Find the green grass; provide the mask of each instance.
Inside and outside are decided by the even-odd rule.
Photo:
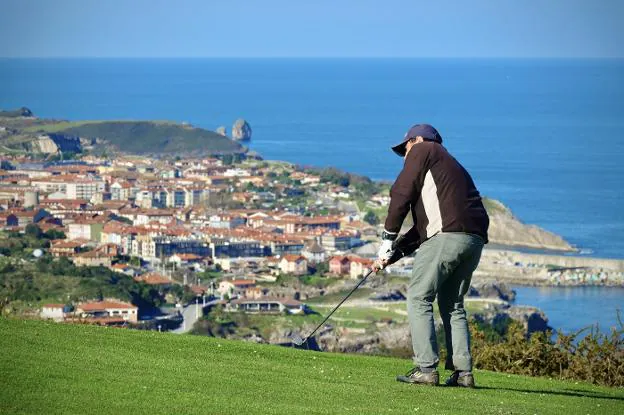
[[[348,294],[351,289],[346,289],[335,293],[322,296],[315,297],[305,300],[306,303],[312,306],[315,304],[336,304],[344,298]],[[363,299],[367,298],[375,292],[371,289],[367,288],[360,288],[355,292],[351,295],[350,299]]]
[[[0,319],[0,373],[2,380],[0,391],[0,413],[168,414],[243,413],[345,413],[532,414],[536,413],[569,414],[624,413],[624,391],[591,385],[478,371],[475,376],[479,386],[476,390],[424,387],[396,383],[394,376],[409,369],[410,362],[399,359],[313,352],[196,336],[56,324],[43,322]]]
[[[89,124],[101,122],[99,121],[90,121],[86,120],[84,121],[66,121],[54,122],[47,124],[42,124],[34,125],[24,128],[23,131],[32,133],[37,132],[54,133],[70,128],[78,127]]]

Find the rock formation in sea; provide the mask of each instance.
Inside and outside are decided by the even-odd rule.
[[[232,138],[235,140],[247,140],[251,139],[252,134],[252,130],[248,122],[242,118],[237,120],[236,120],[232,128]]]
[[[223,136],[227,136],[227,131],[225,126],[219,126],[215,131],[216,133],[221,135]]]

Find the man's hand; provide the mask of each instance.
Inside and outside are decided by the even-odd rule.
[[[388,261],[383,261],[378,259],[376,260],[375,260],[372,266],[373,272],[377,273],[382,270],[388,265]]]

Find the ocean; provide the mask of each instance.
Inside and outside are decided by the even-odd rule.
[[[450,151],[469,170],[482,194],[501,200],[524,222],[533,223],[561,235],[589,255],[624,259],[624,60],[363,59],[0,59],[0,108],[29,107],[37,116],[72,120],[93,119],[152,119],[181,121],[213,130],[222,125],[230,129],[235,120],[243,116],[252,126],[253,136],[250,147],[268,158],[315,166],[331,166],[391,182],[402,167],[402,160],[389,151],[413,123],[428,122],[437,127]],[[605,310],[599,296],[573,292],[580,297],[591,297],[589,308]],[[519,302],[541,301],[540,292],[519,293]],[[558,312],[549,318],[562,322],[568,311]],[[597,288],[607,294],[611,288]],[[616,315],[612,306],[607,313]],[[616,296],[614,303],[623,304]]]

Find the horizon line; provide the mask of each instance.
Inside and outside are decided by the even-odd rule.
[[[168,59],[247,59],[268,60],[272,59],[279,60],[289,59],[296,60],[327,59],[342,60],[359,59],[382,60],[396,59],[399,60],[432,60],[436,59],[443,60],[468,60],[470,59],[479,60],[495,59],[516,60],[619,60],[624,59],[624,56],[0,56],[1,60],[20,59],[137,59],[159,59],[163,60]]]

